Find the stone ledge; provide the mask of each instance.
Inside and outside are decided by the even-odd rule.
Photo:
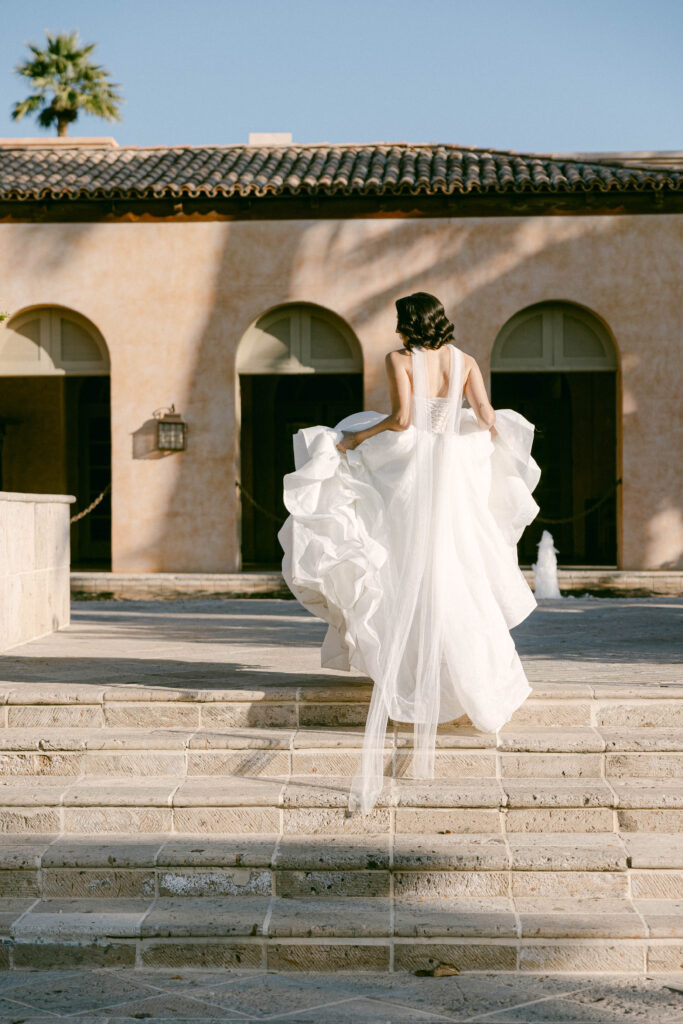
[[[457,941],[436,938],[336,939],[292,938],[284,941],[256,936],[248,938],[156,938],[83,941],[7,942],[2,947],[1,970],[54,970],[143,967],[152,971],[187,969],[239,970],[261,975],[264,968],[285,972],[374,971],[398,973],[433,968],[440,964],[453,964],[462,973],[499,973],[505,976],[536,974],[563,976],[609,972],[638,977],[653,974],[675,976],[683,953],[683,943],[669,939],[552,939],[473,938]],[[393,972],[390,963],[390,950],[394,952]]]
[[[346,776],[290,775],[227,777],[212,775],[188,775],[115,776],[105,775],[60,775],[20,775],[0,777],[0,813],[12,807],[100,809],[165,808],[179,810],[193,808],[269,808],[286,810],[341,811],[345,817],[350,779]],[[460,808],[481,809],[562,809],[683,809],[683,782],[676,778],[549,778],[491,777],[418,779],[385,777],[378,808],[455,810]]]
[[[239,572],[235,573],[176,573],[172,572],[138,573],[93,572],[73,570],[71,574],[71,589],[72,599],[91,599],[95,597],[122,600],[176,600],[191,597],[218,597],[225,598],[274,597],[295,600],[280,573]]]
[[[27,909],[16,905],[9,914],[8,938],[19,942],[64,940],[160,938],[214,938],[233,937],[241,940],[264,937],[390,940],[394,938],[503,938],[556,939],[683,938],[682,901],[661,899],[632,901],[628,896],[600,895],[549,897],[469,893],[445,898],[425,893],[424,898],[398,892],[394,897],[343,896],[287,898],[267,896],[126,898],[77,897],[40,899]]]
[[[112,836],[62,833],[34,834],[0,834],[0,870],[9,871],[48,869],[88,870],[97,868],[189,872],[202,869],[263,868],[284,871],[384,871],[391,868],[405,872],[497,870],[527,871],[623,871],[630,868],[644,881],[647,870],[664,869],[663,874],[683,867],[683,834],[607,833],[498,833],[490,832],[462,834],[384,835],[369,834],[314,836],[272,834],[145,834],[123,833]]]
[[[371,689],[364,679],[352,680],[334,687],[334,697],[330,697],[330,689],[282,682],[284,674],[272,673],[272,681],[254,689],[248,682],[213,689],[168,687],[162,684],[146,687],[122,683],[119,687],[72,683],[45,684],[0,682],[0,704],[24,708],[45,707],[48,712],[69,705],[83,705],[100,710],[107,707],[111,714],[125,715],[128,706],[141,710],[140,705],[150,705],[149,714],[160,716],[165,709],[153,706],[237,704],[241,710],[255,703],[274,705],[300,705],[302,713],[312,712],[325,715],[320,722],[302,722],[298,724],[329,732],[330,727],[351,732],[365,722],[335,721],[335,713],[343,714],[347,705],[368,706]],[[667,712],[673,712],[683,696],[683,682],[632,683],[532,684],[532,692],[499,733],[504,736],[520,728],[533,729],[553,728],[556,723],[544,721],[540,713],[560,710],[562,714],[561,726],[593,728],[590,717],[591,710],[601,711],[601,702],[608,710],[620,705],[647,710],[651,701],[662,701]],[[467,734],[468,730],[476,736],[489,735],[476,730],[466,715],[459,719],[440,725],[437,738],[446,746],[449,733],[457,737]],[[397,727],[405,745],[412,743],[412,730],[403,723],[390,722],[390,728]],[[246,726],[220,721],[221,730],[242,729]],[[627,726],[628,722],[596,722],[598,727]],[[670,720],[663,720],[661,727],[674,727]],[[144,726],[155,727],[153,722],[144,722]],[[221,709],[214,709],[212,713],[221,715]],[[157,723],[157,728],[167,728],[163,723]],[[56,723],[67,728],[67,721]],[[44,727],[41,721],[33,727]],[[647,721],[648,728],[656,723]],[[19,728],[19,722],[9,724]],[[32,728],[27,722],[22,728]]]
[[[0,501],[18,502],[41,503],[47,502],[52,503],[63,503],[70,504],[76,502],[76,497],[71,495],[59,494],[27,493],[0,491]]]
[[[175,572],[135,573],[85,571],[73,570],[71,574],[71,591],[74,598],[108,597],[123,600],[170,600],[191,597],[281,597],[294,599],[280,572],[191,573]],[[683,594],[683,570],[653,570],[577,569],[558,569],[558,580],[561,592],[573,594],[582,593],[610,596],[678,596]],[[528,583],[533,586],[533,571],[527,568],[521,570]]]

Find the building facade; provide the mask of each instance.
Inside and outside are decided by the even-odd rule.
[[[293,467],[291,436],[301,425],[335,422],[360,408],[389,412],[383,355],[400,344],[395,334],[395,298],[421,289],[438,295],[455,324],[455,343],[478,359],[496,406],[515,408],[537,425],[534,453],[543,473],[536,495],[542,512],[520,543],[520,563],[531,563],[542,527],[552,531],[560,564],[640,569],[677,568],[683,564],[683,511],[675,445],[682,334],[683,175],[678,159],[519,154],[438,145],[173,147],[118,147],[111,139],[0,142],[0,308],[11,314],[0,329],[1,490],[75,494],[79,511],[105,490],[98,507],[71,528],[74,566],[128,572],[226,572],[280,566],[276,532],[285,515],[281,476]],[[188,426],[186,451],[162,452],[156,445],[156,420],[172,403]]]

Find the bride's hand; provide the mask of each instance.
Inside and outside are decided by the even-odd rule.
[[[356,438],[354,432],[342,431],[343,435],[344,435],[341,441],[337,443],[336,447],[339,451],[344,452],[355,449],[360,442]]]

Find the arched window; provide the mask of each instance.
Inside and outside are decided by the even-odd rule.
[[[363,367],[362,354],[357,339],[342,319],[329,311],[312,304],[287,304],[262,315],[248,330],[240,342],[237,358],[237,372],[241,374],[361,373]]]
[[[109,373],[109,359],[106,345],[100,333],[90,321],[73,311],[57,307],[37,307],[20,313],[11,318],[0,332],[0,376],[104,375]]]
[[[543,302],[526,308],[513,316],[504,326],[496,339],[491,358],[491,370],[498,372],[614,371],[617,367],[616,353],[611,338],[599,320],[587,311],[568,303]]]

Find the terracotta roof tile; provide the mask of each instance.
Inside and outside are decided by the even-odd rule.
[[[223,146],[189,147],[126,147],[67,144],[22,146],[20,139],[15,146],[4,141],[0,148],[0,200],[197,197],[341,195],[427,195],[584,192],[589,191],[676,191],[682,188],[683,171],[673,167],[620,165],[616,161],[569,159],[555,155],[527,154],[431,144],[316,145],[273,147]]]

